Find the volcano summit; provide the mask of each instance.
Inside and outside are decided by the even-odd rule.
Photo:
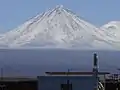
[[[43,13],[38,15],[27,21],[23,24],[13,30],[10,31],[0,36],[0,46],[2,47],[15,48],[19,48],[23,47],[28,48],[26,47],[33,48],[70,48],[89,49],[113,49],[117,48],[117,47],[109,42],[107,37],[105,31],[95,27],[95,26],[83,20],[75,14],[70,10],[65,8],[61,5],[59,5],[54,8],[55,9],[51,9]]]

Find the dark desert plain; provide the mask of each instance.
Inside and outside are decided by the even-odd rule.
[[[115,73],[120,66],[120,51],[108,50],[86,50],[60,49],[0,49],[0,65],[2,70],[3,68],[3,75],[6,76],[27,76],[34,77],[45,74],[45,72],[58,71],[66,71],[69,69],[72,71],[91,71],[93,66],[93,54],[96,53],[97,53],[99,62],[99,71],[105,71],[113,73],[113,72]]]

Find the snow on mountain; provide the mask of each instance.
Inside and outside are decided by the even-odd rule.
[[[112,21],[107,24],[104,25],[99,29],[103,30],[106,35],[106,38],[111,44],[116,46],[120,48],[120,21]]]
[[[79,48],[84,49],[82,48],[96,49],[100,49],[113,48],[113,46],[103,37],[105,37],[104,32],[100,30],[93,25],[85,21],[80,18],[75,14],[71,11],[65,8],[61,5],[57,6],[53,9],[48,10],[48,11],[41,14],[27,21],[23,24],[11,31],[4,34],[0,39],[0,44],[1,46],[16,47],[42,47],[48,48],[46,47],[61,48]]]

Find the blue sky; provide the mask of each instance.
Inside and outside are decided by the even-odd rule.
[[[23,23],[28,19],[38,14],[39,13],[46,11],[49,8],[53,8],[57,5],[60,4],[65,5],[63,6],[70,9],[74,12],[78,14],[77,15],[81,16],[81,17],[95,25],[99,26],[104,24],[110,21],[115,20],[120,20],[120,10],[119,12],[120,6],[120,0],[0,0],[0,29],[3,30],[7,31],[16,27]]]

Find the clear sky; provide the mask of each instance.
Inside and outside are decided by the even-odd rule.
[[[120,0],[0,0],[0,29],[3,30],[9,30],[15,28],[26,21],[27,20],[32,17],[47,10],[49,8],[53,8],[57,5],[61,5],[61,3],[65,7],[70,9],[78,15],[82,17],[86,20],[90,22],[95,25],[99,26],[104,24],[110,21],[115,20],[120,20]]]

